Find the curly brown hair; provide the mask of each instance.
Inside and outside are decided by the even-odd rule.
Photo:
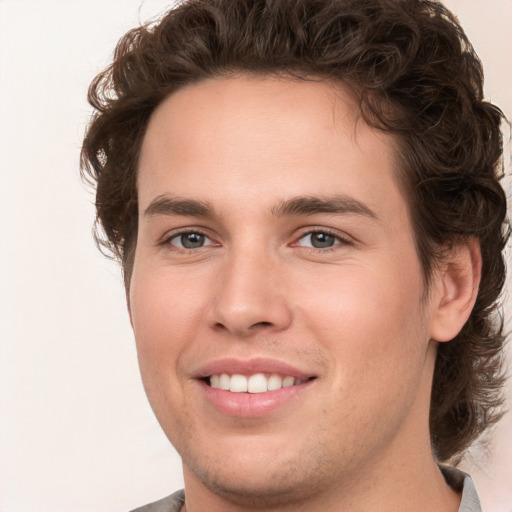
[[[505,228],[506,199],[499,181],[503,172],[501,131],[502,111],[483,99],[483,75],[481,63],[454,15],[436,0],[187,0],[158,20],[128,32],[118,43],[112,65],[93,80],[88,97],[95,110],[82,149],[82,175],[96,186],[97,242],[122,262],[127,290],[129,286],[137,237],[137,167],[140,148],[150,116],[163,100],[178,89],[210,77],[247,73],[291,76],[300,79],[313,79],[344,82],[358,95],[362,116],[370,125],[395,134],[399,144],[400,162],[399,177],[409,204],[418,254],[423,267],[427,288],[434,265],[442,258],[441,249],[473,237],[479,241],[483,260],[482,278],[475,306],[464,328],[451,342],[439,344],[434,375],[430,414],[430,429],[434,452],[438,462],[457,462],[465,449],[501,415],[503,375],[502,350],[504,342],[503,323],[497,312],[497,302],[504,283],[505,268],[502,254],[509,231]]]

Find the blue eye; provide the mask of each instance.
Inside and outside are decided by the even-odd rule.
[[[186,249],[197,249],[206,246],[213,245],[210,239],[205,235],[201,233],[197,232],[187,232],[176,235],[169,239],[170,244],[179,248]]]
[[[299,245],[305,247],[311,247],[317,249],[327,249],[331,248],[340,243],[341,239],[338,237],[327,232],[319,231],[315,231],[304,234],[299,241]]]

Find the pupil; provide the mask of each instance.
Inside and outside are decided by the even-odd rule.
[[[334,243],[334,236],[329,234],[323,233],[313,233],[311,239],[312,246],[316,248],[321,248],[332,247]]]
[[[204,235],[197,233],[190,233],[181,235],[181,242],[183,247],[186,248],[191,249],[195,248],[202,247],[204,243]]]

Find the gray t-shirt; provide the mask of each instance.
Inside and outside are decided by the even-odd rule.
[[[480,501],[474,484],[470,476],[456,468],[440,466],[440,468],[446,481],[451,487],[457,491],[462,491],[462,497],[458,512],[482,512]]]
[[[459,512],[482,512],[480,502],[473,482],[470,476],[455,468],[447,467],[440,467],[441,470],[448,484],[454,489],[458,491],[462,491],[462,497]],[[153,503],[143,506],[132,511],[133,512],[180,512],[185,500],[184,490],[180,490],[169,496]]]

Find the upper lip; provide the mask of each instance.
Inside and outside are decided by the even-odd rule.
[[[291,376],[302,379],[305,379],[316,376],[311,373],[306,372],[280,360],[268,358],[254,358],[246,360],[231,358],[224,358],[211,361],[203,365],[194,373],[194,378],[203,379],[212,375],[216,375],[224,373],[232,375],[237,374],[249,375],[257,373],[277,374],[281,374],[285,376]]]

